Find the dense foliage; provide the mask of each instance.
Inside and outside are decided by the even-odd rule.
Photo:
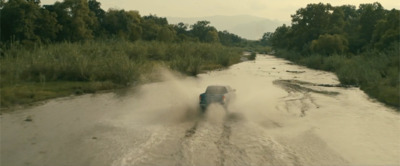
[[[220,32],[207,21],[199,21],[193,25],[188,25],[181,23],[174,25],[169,24],[166,18],[153,15],[141,16],[138,11],[129,11],[114,9],[104,11],[96,0],[65,0],[49,5],[40,6],[40,0],[9,0],[0,2],[1,33],[0,50],[0,87],[1,99],[0,106],[5,107],[73,94],[77,94],[108,90],[157,80],[152,76],[159,67],[172,69],[181,73],[194,76],[203,71],[226,67],[238,62],[243,50],[232,46],[239,46],[249,42],[226,31]]]
[[[362,4],[357,8],[351,5],[337,6],[332,6],[329,4],[310,4],[296,11],[296,14],[292,15],[292,22],[291,26],[283,25],[277,28],[274,33],[269,33],[264,35],[263,40],[278,50],[277,55],[306,66],[335,72],[342,84],[358,86],[368,94],[373,97],[385,103],[399,108],[400,84],[399,74],[400,36],[400,11],[395,9],[389,10],[384,9],[380,3],[376,2],[372,4]]]
[[[328,55],[336,53],[350,53],[355,54],[372,49],[384,50],[390,47],[392,43],[400,42],[400,11],[395,9],[390,10],[386,10],[377,2],[370,4],[362,4],[357,8],[351,5],[337,6],[332,6],[329,4],[309,4],[306,8],[302,8],[296,11],[296,14],[292,15],[292,26],[285,25],[278,27],[274,33],[266,36],[271,44],[276,48],[287,49],[298,51],[304,54],[317,53]]]
[[[105,39],[114,38],[123,39],[131,41],[143,40],[148,41],[179,42],[186,41],[195,41],[211,43],[221,43],[224,45],[235,46],[246,41],[235,34],[224,31],[219,31],[207,21],[199,21],[193,25],[188,25],[181,23],[174,25],[168,24],[167,18],[158,17],[154,15],[145,16],[141,16],[138,11],[128,11],[115,9],[103,10],[100,3],[95,0],[65,0],[61,2],[57,2],[52,5],[40,6],[40,0],[8,0],[7,2],[1,1],[0,7],[1,13],[1,44],[4,45],[11,42],[19,42],[27,46],[31,46],[65,41],[74,42],[95,39]]]
[[[83,42],[65,42],[28,49],[20,45],[14,45],[10,48],[4,51],[0,63],[0,85],[1,101],[0,103],[1,107],[33,101],[76,93],[94,92],[98,90],[111,89],[144,83],[157,80],[159,76],[153,76],[158,68],[169,68],[188,75],[196,75],[202,71],[226,67],[238,62],[242,53],[241,49],[224,46],[220,44],[190,42],[180,43],[169,43],[157,41],[142,41],[130,42],[132,41],[116,40],[93,41]]]

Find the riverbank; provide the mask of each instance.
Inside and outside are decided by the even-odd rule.
[[[191,42],[179,43],[172,43],[139,41],[133,42],[117,40],[109,40],[105,41],[93,41],[78,43],[63,43],[53,44],[32,49],[27,49],[22,46],[15,45],[3,50],[1,58],[1,80],[0,91],[1,97],[0,108],[8,108],[18,105],[25,105],[30,103],[49,99],[59,97],[89,93],[95,93],[99,91],[117,89],[149,82],[157,81],[157,76],[153,74],[158,68],[163,67],[177,71],[187,75],[194,76],[204,71],[227,67],[240,61],[242,50],[238,48],[226,47],[219,44],[212,44]]]
[[[300,65],[315,69],[333,72],[336,74],[342,85],[356,86],[358,87],[371,97],[383,103],[400,111],[400,98],[399,65],[399,47],[392,48],[394,49],[379,52],[373,51],[367,52],[357,55],[339,55],[323,56],[318,54],[310,55],[302,55],[292,51],[280,50],[274,55],[277,57],[283,58]]]

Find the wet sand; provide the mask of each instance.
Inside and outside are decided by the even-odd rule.
[[[167,71],[161,72],[162,82],[148,84],[121,92],[78,96],[51,100],[42,105],[1,114],[1,165],[8,166],[83,165],[87,166],[164,165],[319,165],[400,165],[400,116],[392,109],[371,99],[357,88],[340,87],[336,76],[332,73],[308,69],[271,56],[258,55],[257,60],[239,63],[225,70],[208,72],[197,77],[182,77]],[[228,113],[220,105],[212,105],[203,115],[198,111],[198,95],[204,91],[207,85],[229,85],[237,90],[237,100],[228,107]]]

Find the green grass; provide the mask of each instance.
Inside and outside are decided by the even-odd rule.
[[[29,103],[42,100],[74,94],[89,93],[93,93],[99,90],[105,90],[137,85],[143,83],[152,81],[150,75],[154,68],[161,64],[172,69],[188,75],[195,76],[203,71],[226,67],[238,62],[242,53],[242,49],[225,47],[219,44],[213,44],[189,42],[181,43],[172,43],[139,41],[133,42],[118,40],[108,40],[104,41],[91,41],[80,43],[61,43],[48,45],[31,49],[27,49],[23,46],[19,45],[14,45],[9,48],[2,48],[4,54],[0,58],[0,75],[1,107],[9,107],[15,105]]]
[[[399,66],[400,64],[398,54],[399,56],[399,46],[391,49],[383,51],[369,51],[355,55],[339,55],[325,56],[316,54],[312,55],[304,56],[294,52],[283,50],[278,51],[276,55],[301,65],[316,69],[330,71],[334,72],[338,77],[342,84],[349,85],[358,86],[371,97],[388,105],[396,108],[400,111],[400,91]]]

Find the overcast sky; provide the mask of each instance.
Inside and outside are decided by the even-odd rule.
[[[154,14],[161,17],[199,17],[219,15],[233,16],[234,15],[250,15],[283,21],[287,22],[291,20],[290,15],[295,13],[296,10],[305,6],[310,3],[317,3],[321,2],[325,3],[329,3],[334,6],[343,5],[348,4],[358,6],[363,3],[372,3],[378,0],[310,0],[306,1],[300,0],[96,0],[101,3],[104,10],[111,8],[130,10],[135,10],[139,11],[141,15],[145,15]],[[385,9],[394,9],[392,8],[400,9],[400,4],[399,0],[380,0],[380,2]],[[53,4],[57,0],[41,0],[42,4]]]

